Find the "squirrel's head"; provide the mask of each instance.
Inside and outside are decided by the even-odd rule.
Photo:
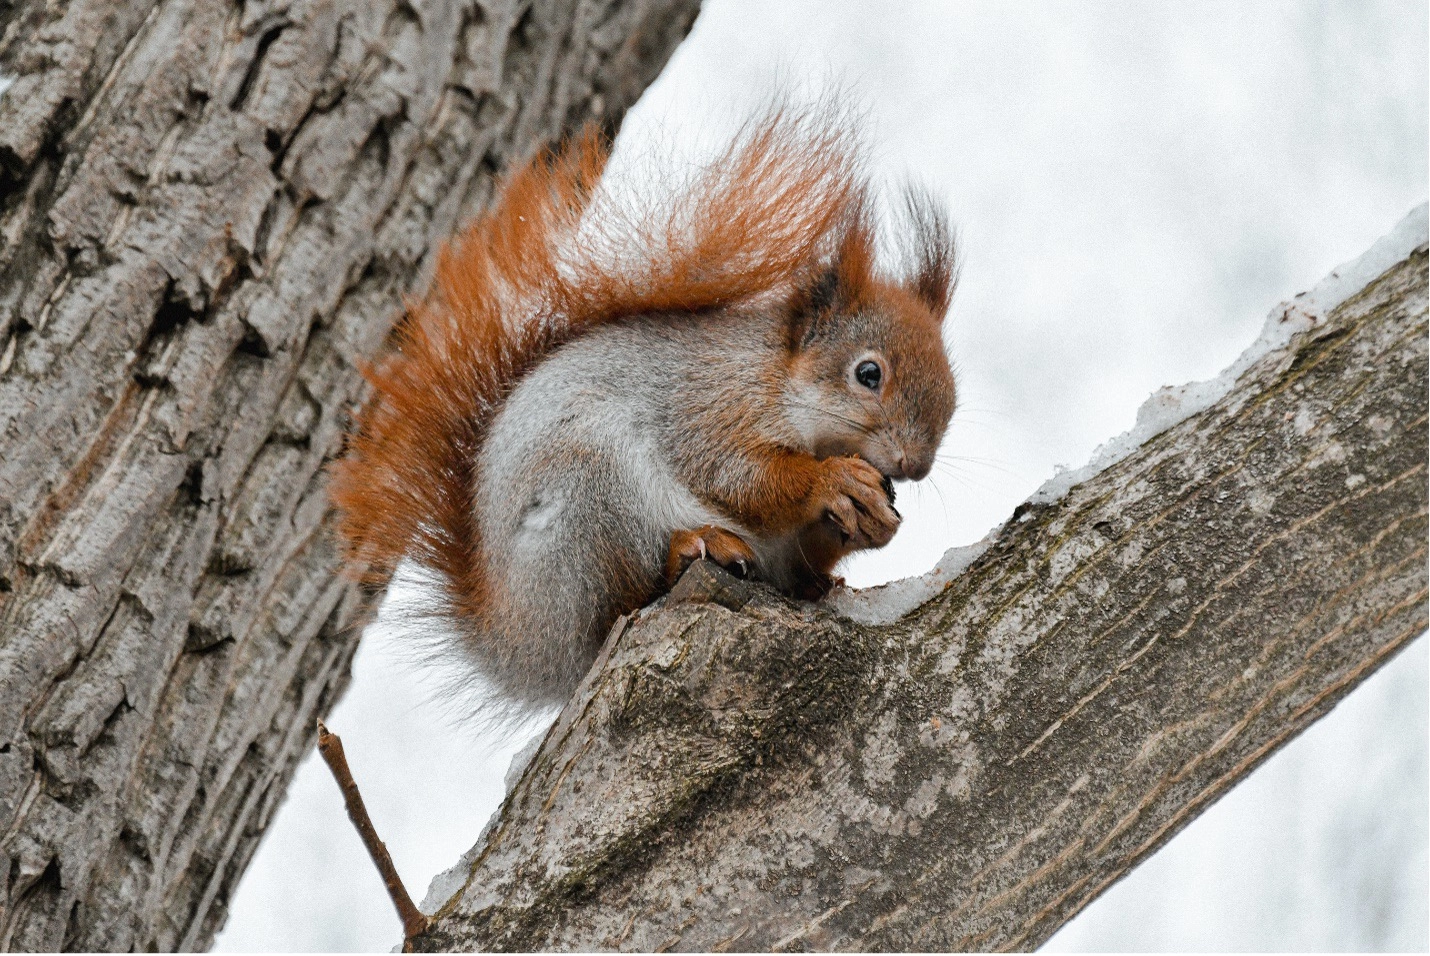
[[[785,420],[817,458],[858,455],[890,478],[918,480],[928,475],[955,407],[955,382],[940,330],[956,279],[952,232],[924,194],[909,192],[908,199],[912,260],[909,277],[895,280],[874,273],[872,231],[862,219],[847,230],[832,261],[821,267],[791,300],[787,342],[789,373],[783,396]]]

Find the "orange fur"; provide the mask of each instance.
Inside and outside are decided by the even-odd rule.
[[[441,253],[428,299],[412,307],[394,333],[392,351],[367,373],[374,391],[333,474],[331,491],[349,561],[372,583],[383,583],[404,556],[438,573],[452,615],[480,618],[485,599],[474,497],[474,467],[490,422],[519,378],[562,343],[600,324],[648,313],[698,313],[789,296],[839,251],[841,286],[857,295],[875,281],[867,193],[854,140],[830,114],[777,111],[747,127],[730,148],[666,202],[624,209],[599,191],[609,146],[591,131],[561,151],[545,151],[510,178],[498,204]],[[749,489],[754,514],[775,498],[788,510],[823,480],[821,462],[787,462],[776,489]],[[931,298],[947,297],[933,280],[924,284]],[[930,236],[923,246],[935,250],[939,236]]]

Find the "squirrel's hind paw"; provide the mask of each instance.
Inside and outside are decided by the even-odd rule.
[[[710,524],[691,530],[679,530],[672,533],[666,568],[667,585],[672,585],[695,560],[708,559],[720,565],[738,578],[747,578],[754,566],[754,552],[742,538],[730,531]]]

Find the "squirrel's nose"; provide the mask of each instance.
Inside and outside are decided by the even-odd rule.
[[[927,476],[931,469],[931,461],[922,459],[911,459],[907,453],[900,454],[897,464],[898,471],[894,477],[916,481],[921,480]]]

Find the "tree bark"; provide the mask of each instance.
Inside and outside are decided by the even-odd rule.
[[[795,603],[699,563],[664,600],[617,625],[594,669],[559,717],[478,845],[432,888],[437,918],[419,945],[433,949],[932,950],[1032,949],[1427,627],[1426,252],[1423,207],[1362,260],[1272,315],[1266,338],[1222,382],[1181,391],[1201,408],[1061,494],[1056,487],[1033,498],[979,548],[951,553],[934,575],[829,607]],[[1170,391],[1151,403],[1144,432],[1179,394]]]
[[[322,473],[364,388],[354,363],[377,350],[408,294],[421,291],[434,244],[487,203],[495,174],[563,131],[592,118],[613,127],[691,26],[697,0],[374,0],[359,5],[332,0],[0,1],[0,130],[0,848],[4,855],[0,945],[7,949],[161,950],[205,948],[223,922],[228,899],[324,714],[344,688],[368,597],[339,576]]]

